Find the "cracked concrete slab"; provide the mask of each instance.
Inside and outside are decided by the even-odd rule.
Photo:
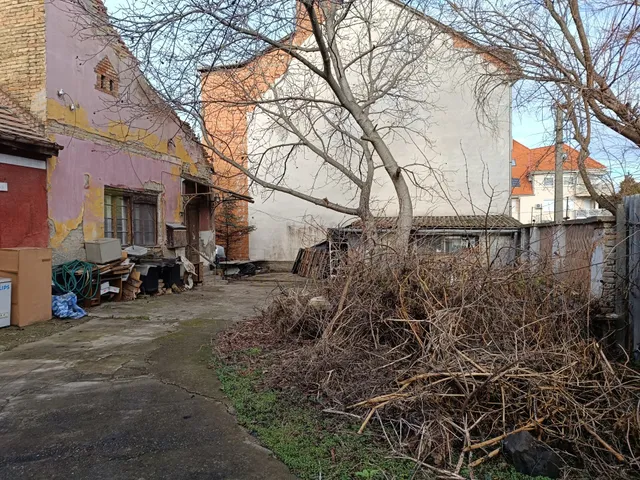
[[[15,479],[209,479],[284,479],[293,478],[286,468],[239,426],[228,412],[220,386],[209,364],[212,337],[231,322],[241,320],[263,306],[280,279],[276,275],[268,281],[246,282],[218,285],[210,281],[196,290],[182,294],[124,303],[105,304],[92,312],[93,318],[84,324],[0,354],[0,478]]]

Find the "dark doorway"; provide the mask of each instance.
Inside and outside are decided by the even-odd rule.
[[[200,247],[199,243],[200,221],[200,216],[199,212],[200,206],[200,198],[194,198],[188,203],[186,211],[186,225],[188,241],[187,254],[187,258],[193,263],[197,263],[200,261],[198,251]]]

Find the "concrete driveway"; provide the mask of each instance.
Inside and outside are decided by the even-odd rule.
[[[286,468],[239,426],[228,412],[214,372],[209,365],[211,336],[232,322],[246,318],[262,305],[282,277],[276,275],[253,281],[243,281],[225,285],[216,284],[211,280],[194,291],[125,303],[109,303],[93,310],[91,320],[63,332],[0,354],[0,479],[261,479],[284,479],[293,478]]]

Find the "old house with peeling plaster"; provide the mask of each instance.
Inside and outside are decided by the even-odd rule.
[[[150,247],[167,256],[185,254],[195,261],[200,261],[198,251],[211,258],[215,251],[212,216],[215,193],[212,187],[212,171],[194,134],[160,98],[142,75],[133,56],[110,26],[105,23],[102,29],[80,28],[84,24],[77,8],[64,1],[27,0],[22,2],[0,0],[0,87],[39,123],[50,140],[63,147],[58,156],[50,157],[47,164],[48,242],[53,251],[54,264],[85,257],[84,242],[104,237],[120,238],[122,244]],[[186,226],[187,234],[174,244],[167,243],[167,224]],[[101,0],[86,0],[93,19],[107,16]],[[15,198],[17,208],[21,199]]]

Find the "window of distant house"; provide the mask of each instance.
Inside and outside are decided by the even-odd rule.
[[[520,178],[512,178],[511,183],[513,188],[518,187],[520,187]]]
[[[542,205],[542,210],[546,212],[553,212],[555,208],[555,203],[554,199],[544,199]]]
[[[554,177],[550,175],[548,175],[543,178],[543,186],[548,187],[553,187],[554,185]]]
[[[411,238],[412,244],[414,248],[417,252],[422,254],[427,253],[443,253],[443,237],[439,236],[431,235],[423,235],[417,234],[416,236]]]
[[[105,56],[96,66],[94,70],[97,77],[95,88],[98,90],[111,95],[117,96],[119,81],[117,73],[110,61],[108,57]]]
[[[156,246],[157,242],[157,194],[143,194],[126,192],[113,189],[106,189],[104,199],[104,236],[108,238],[118,238],[122,245]]]
[[[514,159],[511,160],[511,165],[514,166],[516,166],[516,160]]]
[[[576,185],[577,180],[577,176],[574,174],[564,174],[563,177],[563,185],[566,187],[575,187]]]

